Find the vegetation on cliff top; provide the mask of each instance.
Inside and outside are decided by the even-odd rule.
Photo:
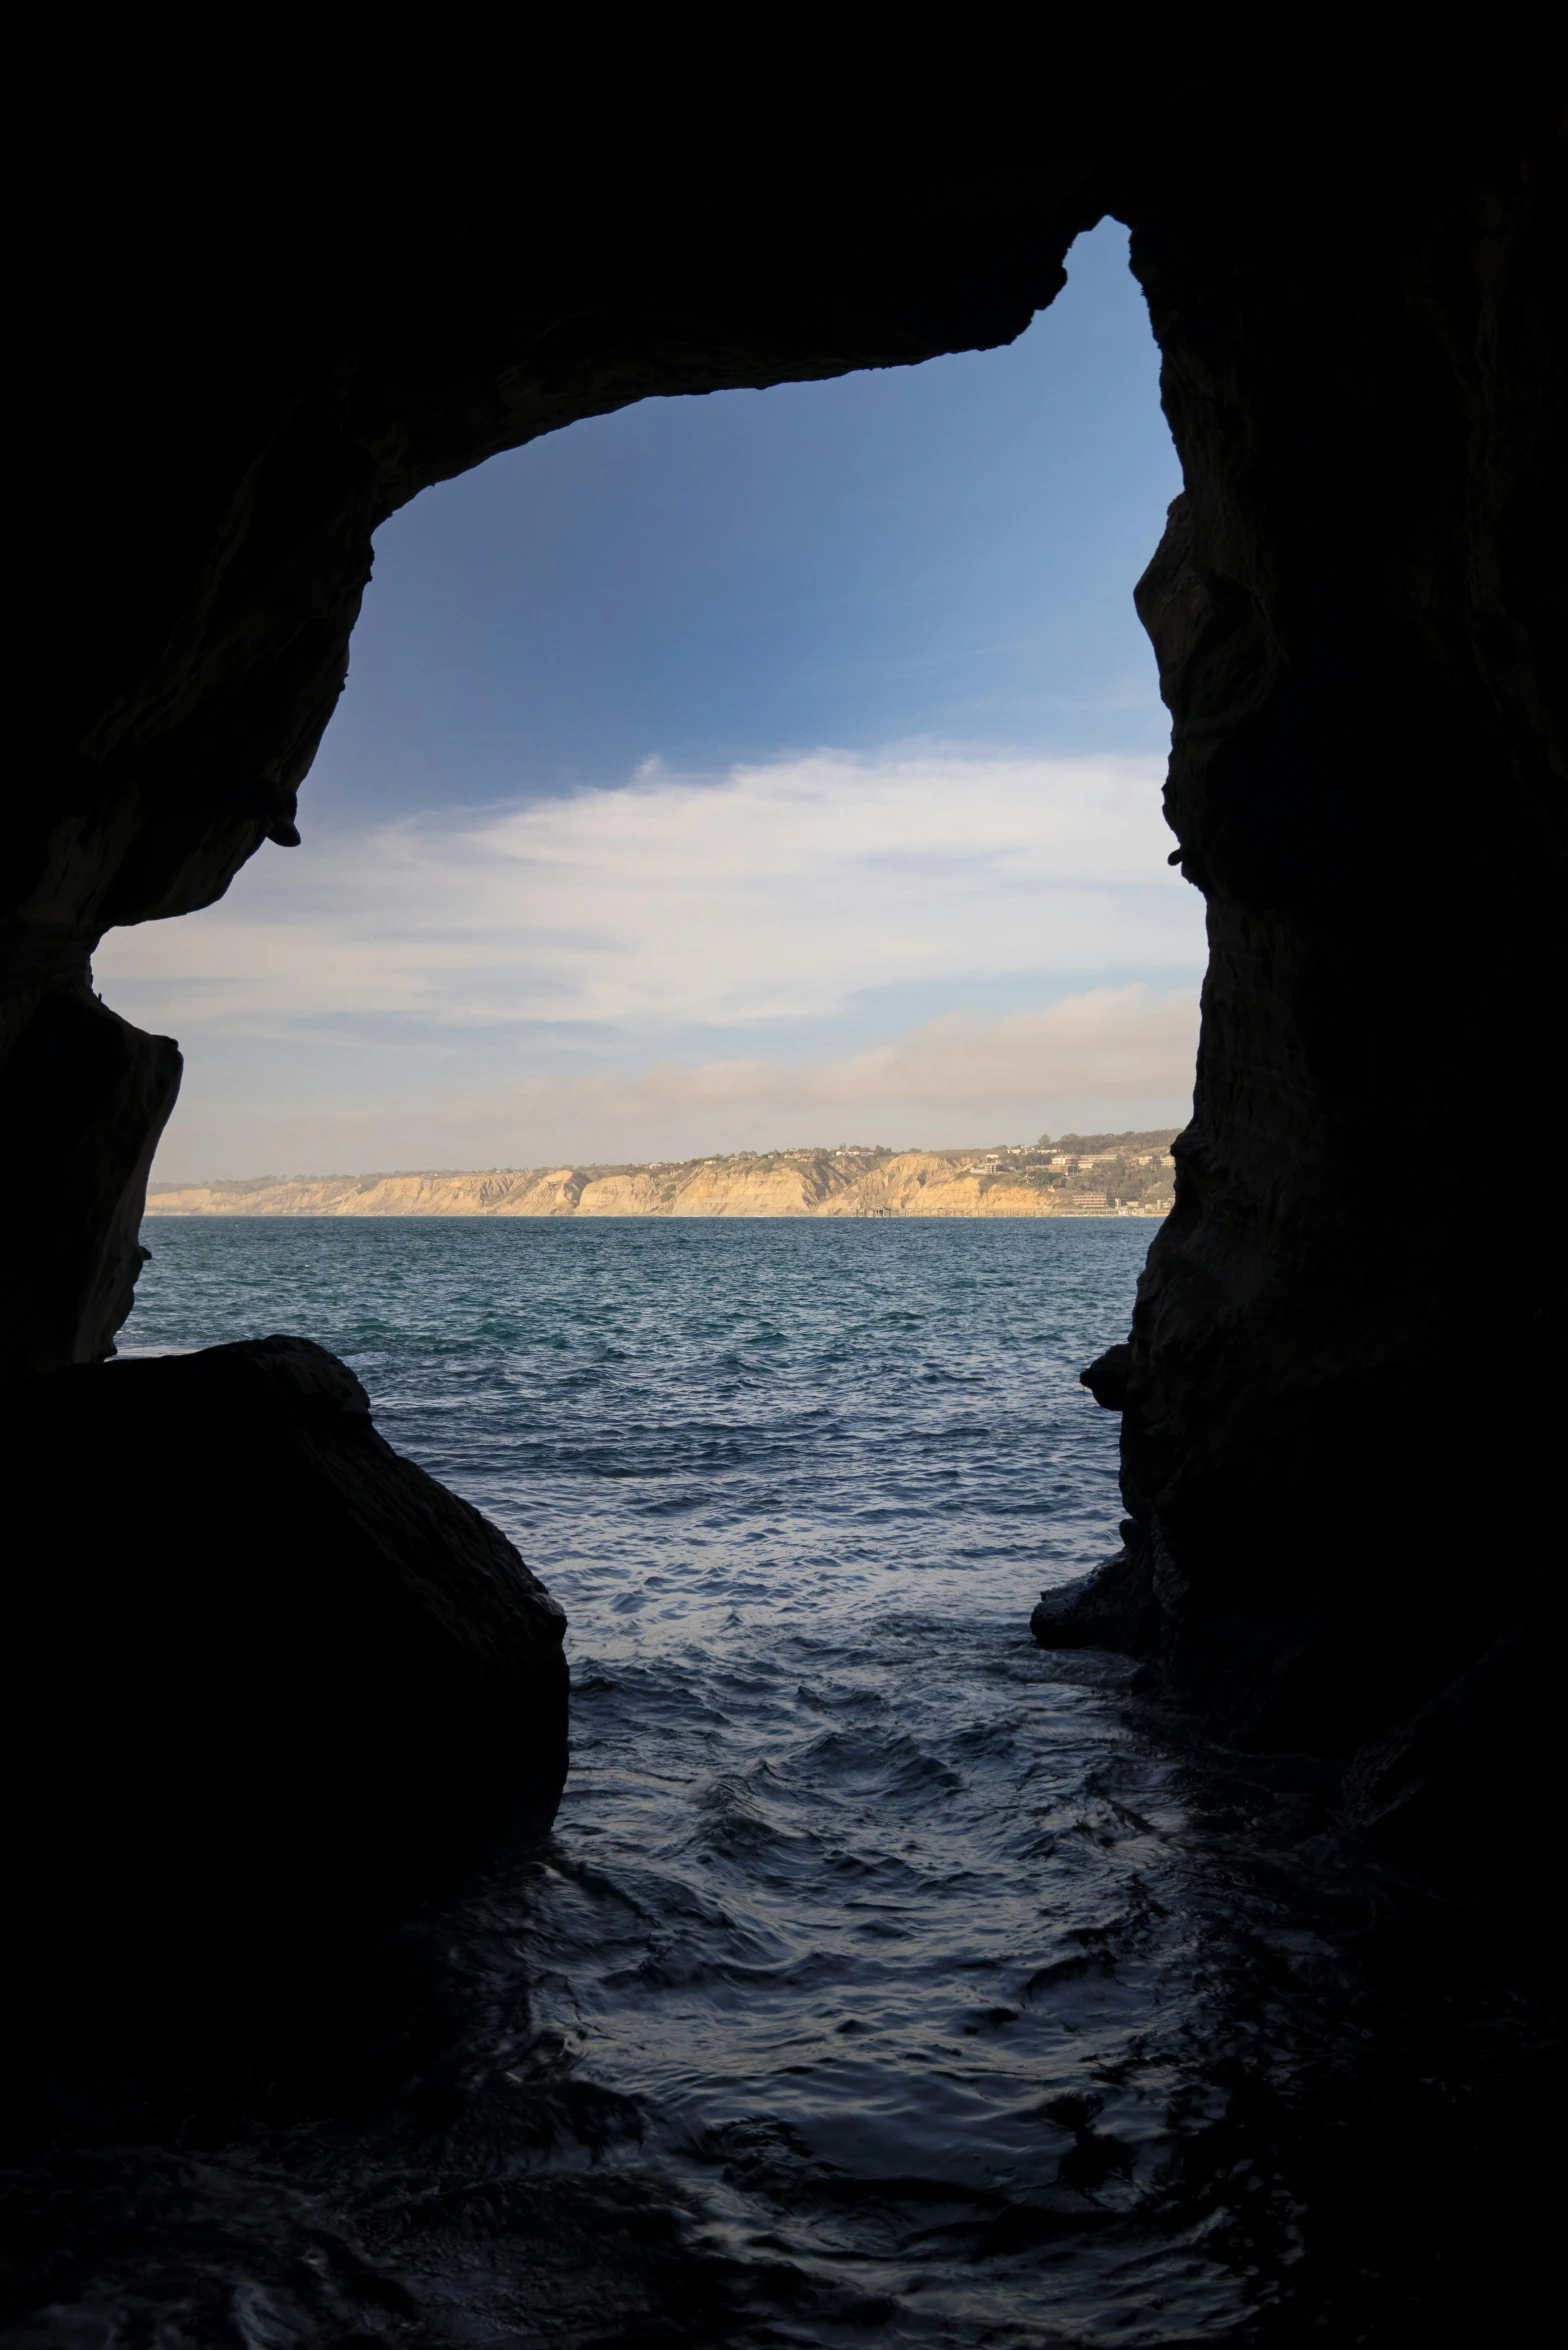
[[[155,1185],[148,1194],[148,1214],[590,1216],[594,1215],[923,1216],[1165,1214],[1171,1203],[1173,1129],[1041,1139],[1033,1145],[897,1153],[885,1145],[848,1144],[710,1156],[678,1162],[481,1170],[416,1170],[364,1175],[264,1177],[228,1182]]]

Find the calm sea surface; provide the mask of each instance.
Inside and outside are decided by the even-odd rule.
[[[156,1220],[125,1354],[297,1331],[343,1355],[366,1383],[383,1434],[500,1523],[566,1606],[574,1690],[572,1771],[551,1846],[424,1930],[420,1999],[440,2019],[334,2122],[301,2101],[179,2152],[160,2253],[70,2300],[119,2327],[71,2342],[864,2343],[1012,2346],[1241,2340],[1285,2289],[1301,2244],[1302,2198],[1275,2136],[1234,2119],[1306,2062],[1340,1963],[1310,1904],[1284,1891],[1268,1850],[1311,1829],[1312,1787],[1267,1776],[1215,1790],[1127,1690],[1123,1660],[1042,1654],[1026,1629],[1039,1590],[1084,1570],[1116,1543],[1115,1422],[1077,1384],[1078,1369],[1125,1333],[1150,1222]]]

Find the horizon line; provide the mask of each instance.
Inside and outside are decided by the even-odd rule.
[[[148,1197],[166,1191],[352,1181],[357,1182],[504,1174],[541,1174],[559,1171],[630,1172],[645,1168],[682,1168],[744,1160],[814,1156],[961,1157],[982,1152],[1017,1153],[1048,1149],[1076,1154],[1108,1152],[1118,1144],[1173,1142],[1184,1129],[1178,1126],[1041,1136],[1032,1142],[981,1142],[965,1145],[912,1145],[899,1148],[880,1143],[800,1144],[761,1150],[697,1153],[685,1158],[618,1159],[560,1158],[533,1166],[510,1162],[481,1167],[414,1167],[240,1176],[163,1177],[148,1181]]]

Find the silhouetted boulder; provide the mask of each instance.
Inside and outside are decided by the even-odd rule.
[[[1103,1648],[1135,1655],[1144,1653],[1153,1643],[1159,1621],[1143,1550],[1133,1538],[1086,1575],[1043,1593],[1031,1616],[1031,1630],[1038,1644],[1048,1648]]]
[[[1080,1383],[1093,1395],[1095,1402],[1105,1409],[1120,1413],[1125,1408],[1132,1353],[1130,1344],[1125,1342],[1111,1347],[1080,1373]]]
[[[566,1769],[567,1682],[561,1610],[493,1525],[382,1441],[357,1378],[338,1360],[303,1339],[273,1338],[176,1357],[68,1368],[6,1394],[6,1511],[18,1536],[5,1603],[4,1779],[14,1825],[10,1870],[24,1942],[98,1936],[107,1953],[129,1943],[264,1934],[281,1920],[360,1920],[392,1915],[453,1883],[487,1851],[549,1830]]]

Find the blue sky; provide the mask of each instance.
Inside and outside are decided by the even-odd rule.
[[[1157,798],[1168,729],[1130,591],[1157,541],[1180,474],[1157,401],[1157,358],[1120,229],[1109,222],[1073,247],[1066,290],[1013,347],[815,384],[661,401],[584,422],[426,493],[382,528],[345,696],[301,797],[301,850],[263,849],[217,909],[106,940],[96,967],[106,1000],[185,1045],[186,1091],[158,1165],[176,1175],[632,1158],[849,1137],[907,1143],[1020,1138],[1047,1125],[1175,1122],[1185,1114],[1202,940],[1200,904],[1166,867]]]

